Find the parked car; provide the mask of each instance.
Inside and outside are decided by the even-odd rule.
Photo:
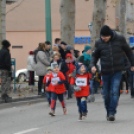
[[[18,70],[16,73],[16,79],[17,77],[19,82],[23,82],[27,81],[29,77],[28,72],[28,70],[26,69],[20,69],[22,70]],[[38,77],[35,73],[35,81],[38,81]]]

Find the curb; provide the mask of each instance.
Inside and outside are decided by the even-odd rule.
[[[18,98],[12,99],[12,101],[8,103],[15,102],[24,101],[36,99],[45,98],[47,96],[34,96],[30,97]],[[3,100],[2,101],[0,97],[0,104],[5,103]]]

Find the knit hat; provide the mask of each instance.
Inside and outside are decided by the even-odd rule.
[[[51,66],[49,66],[48,68],[47,66],[47,71],[52,71]]]
[[[76,69],[76,73],[80,74],[80,69],[82,65],[84,65],[86,69],[86,73],[88,69],[87,68],[83,63],[78,62],[78,63],[75,64]]]
[[[52,70],[59,65],[56,63],[51,63],[51,68]]]
[[[12,45],[10,43],[10,42],[6,40],[3,40],[2,43],[3,46],[7,48]]]
[[[86,45],[84,49],[84,52],[86,52],[91,49],[92,49],[92,47],[88,45]]]
[[[67,45],[66,48],[66,50],[70,50],[68,51],[73,50],[75,49],[71,46],[71,45]]]
[[[113,34],[113,33],[110,27],[106,25],[105,25],[101,28],[100,35],[105,36],[112,36]]]
[[[65,57],[67,59],[69,56],[73,61],[73,58],[71,54],[69,53],[67,53]]]
[[[50,45],[52,44],[48,41],[46,41],[45,43],[46,45]]]
[[[31,51],[30,50],[29,55],[34,55],[33,51]]]
[[[66,45],[64,46],[68,45],[63,41],[62,40],[61,45]]]

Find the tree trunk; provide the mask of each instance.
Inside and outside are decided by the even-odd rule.
[[[72,46],[74,46],[75,29],[75,0],[61,0],[60,10],[61,16],[61,40],[64,41],[68,44]]]
[[[104,25],[105,21],[106,12],[107,0],[94,0],[94,8],[93,15],[93,19],[92,23],[93,21],[93,26],[91,34],[91,45],[93,49],[94,49],[96,38],[97,40],[100,36],[100,30],[103,25]]]
[[[124,37],[127,38],[127,31],[126,24],[127,26],[126,21],[127,23],[126,16],[126,0],[120,0],[120,15],[119,26],[119,30]]]

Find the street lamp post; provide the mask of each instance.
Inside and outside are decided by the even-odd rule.
[[[45,0],[45,16],[46,30],[46,40],[51,42],[52,45],[52,40],[51,27],[51,0]]]

